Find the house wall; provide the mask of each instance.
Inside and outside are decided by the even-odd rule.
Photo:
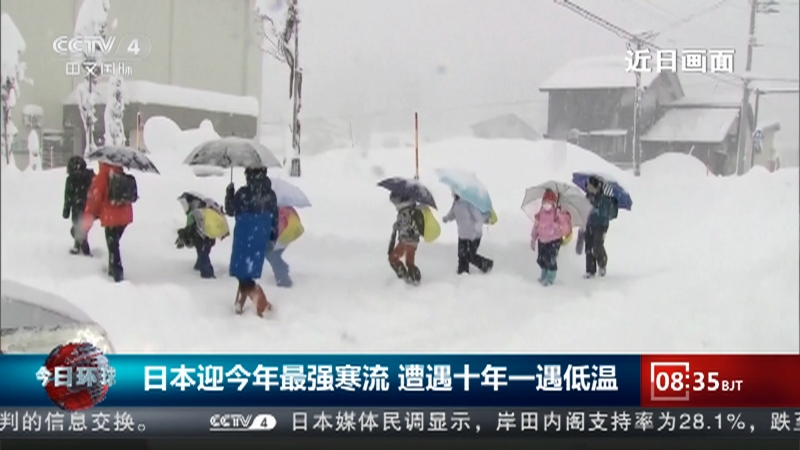
[[[146,60],[131,62],[132,78],[199,89],[260,98],[261,55],[255,30],[253,7],[255,0],[116,0],[111,2],[109,20],[118,19],[118,27],[107,34],[117,37],[118,44],[127,35],[147,36],[153,50]],[[82,0],[2,0],[2,10],[10,15],[26,41],[27,47],[21,58],[28,66],[27,75],[34,80],[34,85],[23,84],[17,105],[12,112],[14,122],[22,132],[22,107],[27,104],[41,105],[44,110],[43,129],[60,129],[63,121],[62,101],[83,78],[65,75],[65,61],[54,58],[52,43],[57,36],[74,34],[74,22]]]
[[[724,141],[719,143],[675,142],[670,143],[658,142],[642,142],[642,162],[652,159],[666,152],[674,152],[687,154],[691,153],[706,164],[712,173],[719,175],[731,175],[736,173],[736,160],[738,149],[739,120],[736,120],[732,125]],[[749,169],[750,153],[752,149],[752,129],[751,122],[746,114],[746,120],[744,133],[745,141],[745,147],[740,168],[744,173]]]
[[[771,163],[778,157],[778,153],[775,147],[775,136],[779,129],[771,128],[773,129],[767,129],[763,131],[762,152],[755,154],[754,161],[754,165],[758,165],[766,167],[770,167]]]
[[[577,129],[583,132],[611,129],[633,129],[634,88],[624,88],[622,89],[582,89],[549,91],[547,135],[555,139],[566,139],[571,129]],[[646,130],[656,121],[661,104],[681,98],[683,92],[665,73],[658,76],[645,91],[642,97],[641,109],[642,131]]]

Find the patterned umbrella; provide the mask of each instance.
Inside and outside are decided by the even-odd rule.
[[[111,165],[124,167],[132,170],[136,170],[144,172],[159,174],[159,172],[151,160],[141,151],[131,147],[117,146],[105,146],[89,153],[86,158],[90,160],[96,160]]]

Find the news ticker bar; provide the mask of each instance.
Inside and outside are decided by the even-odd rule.
[[[561,408],[511,409],[482,407],[453,409],[415,408],[252,408],[241,409],[199,408],[132,408],[124,410],[109,408],[95,408],[85,412],[71,413],[51,408],[10,409],[0,412],[0,438],[116,439],[213,436],[218,437],[252,437],[256,435],[289,437],[374,435],[383,436],[415,436],[426,435],[504,437],[658,437],[773,438],[800,437],[800,409],[721,409]]]
[[[788,355],[400,355],[108,355],[113,381],[101,406],[110,408],[187,407],[249,408],[266,407],[383,407],[390,404],[399,407],[567,407],[724,408],[800,408],[800,355]],[[9,407],[50,407],[52,403],[45,390],[45,386],[89,387],[80,370],[87,367],[68,367],[42,368],[48,355],[0,355],[0,369],[6,389],[0,389],[0,404]]]

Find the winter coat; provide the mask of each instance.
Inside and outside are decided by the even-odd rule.
[[[587,221],[587,227],[608,227],[610,222],[613,218],[615,208],[617,208],[615,198],[603,193],[606,190],[601,186],[598,193],[594,194],[587,193],[587,199],[589,200],[593,207]]]
[[[109,178],[112,173],[124,173],[121,167],[110,165],[100,162],[98,174],[93,178],[86,202],[85,214],[95,218],[99,218],[102,227],[116,227],[128,225],[133,222],[133,209],[131,204],[114,205],[108,199],[108,194]]]
[[[396,204],[397,212],[396,220],[393,226],[393,232],[397,234],[397,239],[400,243],[411,244],[418,244],[423,231],[420,227],[419,223],[422,212],[413,202],[404,202]]]
[[[85,160],[77,155],[69,159],[67,167],[67,175],[64,192],[64,202],[62,215],[66,220],[71,214],[73,220],[81,218],[85,209],[88,192],[94,177],[94,170],[87,168]]]
[[[457,225],[458,235],[459,239],[473,240],[481,238],[483,231],[483,225],[487,222],[487,218],[473,205],[460,198],[454,201],[450,211],[441,219],[446,222],[455,220]]]
[[[548,211],[541,209],[535,216],[535,220],[531,235],[532,242],[538,241],[542,243],[549,243],[561,239],[570,233],[572,228],[571,219],[570,215],[558,208],[554,208]]]
[[[233,186],[229,184],[225,200],[225,209],[227,214],[235,218],[232,249],[229,272],[229,276],[242,280],[253,280],[261,277],[266,252],[277,239],[278,211],[276,196],[271,186],[271,182],[264,171],[247,176],[247,184],[234,192]]]

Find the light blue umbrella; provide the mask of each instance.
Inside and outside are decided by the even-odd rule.
[[[273,191],[276,193],[278,207],[290,207],[299,208],[310,207],[311,204],[305,193],[298,187],[282,179],[276,178],[271,179]]]
[[[492,209],[492,202],[487,189],[483,183],[478,179],[475,173],[471,172],[454,169],[437,169],[435,172],[441,182],[445,184],[457,195],[465,201],[471,204],[484,213],[489,213]]]

